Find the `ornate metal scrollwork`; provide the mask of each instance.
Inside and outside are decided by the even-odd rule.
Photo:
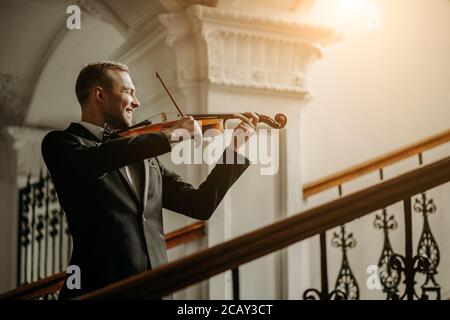
[[[411,208],[410,201],[405,201],[405,217],[406,247],[405,256],[393,253],[390,249],[390,245],[386,245],[381,259],[384,263],[390,252],[389,262],[386,268],[392,268],[391,274],[395,276],[390,278],[392,287],[387,286],[382,282],[388,293],[388,299],[396,300],[409,299],[429,299],[428,293],[435,292],[437,299],[440,299],[440,288],[433,276],[437,273],[437,268],[440,258],[438,246],[431,232],[428,220],[427,215],[436,211],[436,207],[431,199],[427,199],[425,193],[422,193],[421,198],[414,201],[414,210],[423,214],[424,219],[423,230],[418,245],[417,254],[412,257],[412,239]],[[382,218],[378,215],[374,225],[379,228],[383,227],[386,235],[387,230],[397,225],[388,222],[390,219],[386,218],[385,211]],[[416,288],[417,281],[415,280],[417,272],[426,275],[426,279],[421,287],[422,291],[420,295],[417,293]],[[398,294],[398,286],[404,274],[405,291],[402,295]]]
[[[351,232],[350,233],[346,233],[344,224],[340,228],[340,232],[334,232],[333,237],[331,242],[334,247],[341,248],[342,252],[342,261],[341,266],[336,282],[335,287],[335,291],[343,292],[346,296],[348,300],[359,300],[359,287],[351,269],[348,261],[347,254],[347,250],[356,246],[356,240]]]
[[[312,288],[311,289],[307,289],[303,294],[303,299],[306,300],[325,300],[327,299],[323,299],[323,296],[319,290]]]
[[[19,238],[18,249],[18,276],[17,281],[19,285],[23,283],[29,283],[28,270],[28,249],[31,242],[30,238],[31,234],[31,221],[29,216],[30,212],[30,205],[32,200],[31,195],[31,191],[30,176],[28,176],[26,184],[24,188],[19,191],[19,233],[18,240]]]
[[[394,254],[389,258],[389,263],[392,268],[398,272],[405,274],[405,279],[404,284],[405,282],[406,288],[405,292],[401,297],[397,294],[393,294],[391,297],[392,300],[401,300],[407,298],[407,291],[410,290],[412,291],[415,298],[420,299],[424,299],[416,293],[414,286],[415,287],[416,282],[414,280],[411,284],[411,288],[408,288],[409,284],[407,282],[407,278],[408,268],[406,258],[398,254]],[[411,278],[414,279],[417,273],[426,273],[430,265],[429,259],[422,256],[417,255],[413,258],[412,263],[411,273]]]
[[[417,255],[427,257],[429,264],[429,266],[425,272],[426,278],[425,282],[421,285],[422,291],[422,299],[429,299],[429,293],[434,292],[437,299],[440,299],[440,286],[436,281],[434,276],[438,273],[437,270],[440,260],[440,254],[438,245],[432,233],[428,219],[429,214],[436,212],[436,206],[432,198],[427,198],[426,193],[422,193],[420,199],[416,198],[413,207],[415,212],[422,213],[423,217],[423,227],[417,249]]]
[[[306,290],[303,294],[303,299],[306,300],[347,300],[347,295],[343,292],[339,290],[335,290],[331,292],[328,292],[328,287],[327,264],[327,256],[326,249],[327,245],[326,236],[326,232],[322,232],[320,235],[320,248],[321,270],[320,268],[321,274],[321,287],[322,291],[313,288]]]
[[[55,189],[48,173],[45,175],[41,171],[35,182],[31,182],[31,176],[29,176],[25,186],[19,189],[19,211],[18,215],[19,219],[18,230],[18,255],[17,286],[39,280],[63,270],[69,259],[71,248],[71,238],[67,228],[66,220],[58,201]],[[59,261],[58,265],[55,263]]]
[[[333,290],[332,292],[328,293],[323,293],[316,289],[312,288],[307,290],[306,290],[303,295],[303,299],[306,300],[347,300],[347,295],[343,292],[339,290]]]
[[[45,216],[43,211],[38,209],[42,209],[44,205],[45,189],[45,181],[42,175],[42,170],[41,170],[38,181],[35,185],[36,193],[35,198],[36,196],[36,206],[37,210],[36,217],[36,222],[35,226],[36,230],[36,235],[34,240],[37,244],[37,274],[36,278],[41,280],[42,276],[42,270],[41,266],[47,262],[42,260],[43,251],[42,244],[45,236],[44,232],[45,224]]]
[[[387,208],[384,208],[381,215],[377,214],[374,221],[374,228],[383,230],[384,238],[383,250],[378,263],[378,266],[380,281],[383,287],[383,291],[387,293],[387,299],[394,300],[398,298],[398,287],[401,281],[401,273],[397,270],[393,268],[389,262],[390,256],[395,255],[390,242],[389,235],[389,231],[397,228],[398,224],[393,215],[387,215]]]

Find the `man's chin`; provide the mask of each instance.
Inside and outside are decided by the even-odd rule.
[[[124,122],[126,128],[132,126],[133,124],[132,118],[130,117],[126,117],[123,122]]]
[[[133,119],[127,118],[123,118],[121,122],[121,129],[125,129],[133,125],[132,120]]]
[[[128,121],[121,121],[121,122],[116,124],[113,128],[114,129],[119,130],[123,130],[129,128],[131,125],[132,127],[132,122],[127,120]]]

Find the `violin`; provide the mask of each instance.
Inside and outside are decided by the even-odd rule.
[[[168,122],[166,113],[161,113],[162,121],[158,123],[153,123],[151,120],[153,117],[147,119],[125,129],[115,131],[116,134],[124,137],[162,131],[173,126],[179,120],[169,121]],[[216,114],[187,114],[187,116],[191,116],[199,123],[203,133],[210,129],[214,129],[221,133],[224,131],[226,121],[234,119],[239,119],[239,114],[233,113],[218,113]],[[283,114],[279,113],[273,118],[263,114],[255,113],[259,118],[258,123],[264,123],[275,129],[281,129],[285,127],[287,122],[287,117]],[[180,116],[186,116],[181,110],[162,79],[156,71],[156,76],[160,81],[176,108]]]
[[[226,121],[234,119],[239,119],[239,114],[224,113],[222,114],[187,114],[187,116],[192,116],[199,124],[203,133],[211,129],[215,129],[222,134],[224,130]],[[153,123],[149,118],[139,123],[125,129],[117,130],[116,133],[121,136],[132,136],[149,133],[162,131],[173,126],[178,120],[169,121],[165,120],[159,123]],[[271,128],[280,129],[284,128],[287,122],[287,117],[283,114],[279,113],[275,115],[274,119],[264,114],[255,113],[259,118],[259,123],[264,123],[271,127]],[[167,118],[167,116],[163,113],[161,113],[162,118]]]

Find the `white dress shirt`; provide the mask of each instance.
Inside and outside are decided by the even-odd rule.
[[[91,123],[85,122],[86,121],[82,121],[78,123],[80,124],[88,130],[94,135],[101,141],[103,140],[104,130],[104,128],[98,126]],[[136,188],[137,186],[134,184],[129,166],[125,166],[125,170],[128,178],[131,183],[132,186]]]

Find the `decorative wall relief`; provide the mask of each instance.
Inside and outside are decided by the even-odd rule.
[[[181,87],[187,81],[200,81],[212,84],[247,89],[253,89],[295,94],[304,97],[308,96],[305,75],[307,65],[314,60],[321,57],[321,46],[338,39],[336,35],[331,29],[322,27],[303,24],[291,20],[196,5],[189,7],[184,13],[164,14],[159,16],[161,22],[167,29],[166,43],[176,49],[178,68],[178,78]],[[190,59],[182,58],[186,55],[190,55]]]
[[[0,127],[8,125],[17,125],[22,123],[24,115],[24,113],[21,96],[14,90],[16,86],[18,81],[17,77],[7,73],[0,73]]]

